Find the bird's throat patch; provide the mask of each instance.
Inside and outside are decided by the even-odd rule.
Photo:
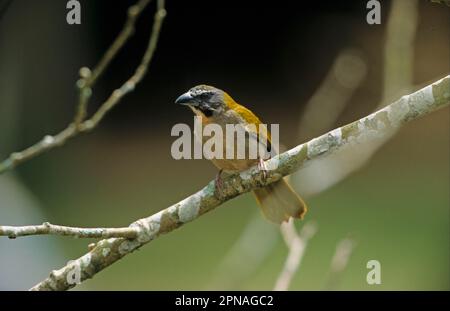
[[[204,116],[209,118],[210,117],[213,115],[213,110],[210,109],[206,107],[198,107],[198,108],[204,115]]]
[[[213,114],[213,110],[207,107],[195,106],[197,107],[190,106],[194,113],[202,117],[210,118]]]

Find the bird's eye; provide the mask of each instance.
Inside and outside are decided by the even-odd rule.
[[[202,99],[208,99],[212,96],[212,92],[202,92],[197,95]]]

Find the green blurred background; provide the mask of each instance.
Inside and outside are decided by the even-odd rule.
[[[223,88],[269,123],[280,123],[280,139],[286,147],[292,147],[313,136],[297,132],[308,101],[317,91],[337,55],[346,48],[356,49],[366,68],[365,77],[352,93],[345,106],[323,132],[369,114],[383,99],[383,57],[387,23],[392,1],[382,1],[382,25],[368,26],[365,20],[365,1],[350,1],[344,5],[329,0],[297,7],[286,2],[277,9],[251,2],[244,5],[234,1],[217,1],[213,9],[204,1],[194,1],[190,4],[168,1],[168,16],[149,74],[138,88],[115,109],[93,133],[76,138],[63,147],[45,154],[0,177],[0,225],[16,225],[48,222],[83,227],[104,227],[125,226],[139,218],[150,215],[177,202],[202,187],[216,175],[216,169],[206,160],[173,160],[170,154],[170,128],[178,122],[192,124],[191,113],[173,104],[174,98],[196,83],[208,83]],[[330,264],[338,242],[349,235],[357,244],[335,289],[352,290],[450,290],[449,217],[449,109],[445,108],[404,127],[374,154],[368,163],[339,183],[308,199],[309,211],[304,222],[312,220],[318,225],[318,232],[310,241],[301,265],[290,286],[292,290],[321,290],[329,282]],[[81,1],[83,10],[82,26],[66,25],[64,1],[47,0],[32,3],[16,0],[0,21],[0,153],[3,157],[63,128],[72,119],[77,95],[74,85],[79,67],[92,66],[123,25],[126,9],[133,1],[114,4],[103,0]],[[288,249],[271,224],[262,221],[252,195],[246,194],[226,203],[200,219],[154,241],[100,273],[76,289],[84,290],[272,289],[286,257]],[[41,236],[0,241],[0,289],[26,289],[47,276],[50,271],[85,253],[91,240]],[[414,35],[411,90],[449,74],[449,9],[444,6],[418,1],[417,29]],[[139,23],[138,31],[95,89],[91,109],[95,110],[108,93],[129,75],[138,62],[150,29],[153,5]],[[246,251],[229,265],[224,263],[250,224],[256,221],[264,231],[248,243]],[[366,263],[372,259],[381,261],[382,285],[368,285]],[[398,97],[409,92],[399,87],[390,97]],[[268,250],[263,254],[257,253],[265,244]]]

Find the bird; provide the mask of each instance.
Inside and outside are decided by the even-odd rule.
[[[202,125],[211,124],[218,124],[225,132],[227,124],[241,126],[247,131],[245,137],[246,146],[248,146],[249,140],[255,139],[262,142],[266,141],[266,148],[270,153],[271,147],[271,138],[269,132],[254,132],[262,122],[251,110],[237,103],[229,94],[222,90],[209,85],[201,84],[190,89],[181,95],[175,100],[175,104],[187,106],[193,111],[195,115],[201,118]],[[276,224],[281,224],[291,218],[298,218],[302,219],[307,211],[307,207],[304,201],[292,188],[285,178],[279,180],[264,187],[254,189],[253,192],[264,217],[269,221]],[[246,152],[245,158],[230,157],[212,158],[211,160],[215,166],[219,168],[219,172],[216,177],[216,187],[220,188],[222,171],[229,174],[240,172],[256,165],[261,169],[265,170],[264,162],[259,158],[250,158]],[[225,154],[227,148],[230,148],[230,142],[224,142],[223,147],[223,153]],[[204,142],[209,138],[202,135],[201,139]],[[236,137],[231,143],[237,145]],[[234,148],[230,153],[235,152],[237,148]],[[258,137],[263,134],[266,137]]]

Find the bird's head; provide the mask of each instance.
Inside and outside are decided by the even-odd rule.
[[[188,91],[177,98],[175,102],[177,104],[189,106],[196,114],[200,114],[200,113],[209,118],[209,117],[214,116],[220,114],[229,109],[230,103],[233,101],[229,95],[225,92],[219,89],[212,86],[206,85],[199,85],[192,88]]]

